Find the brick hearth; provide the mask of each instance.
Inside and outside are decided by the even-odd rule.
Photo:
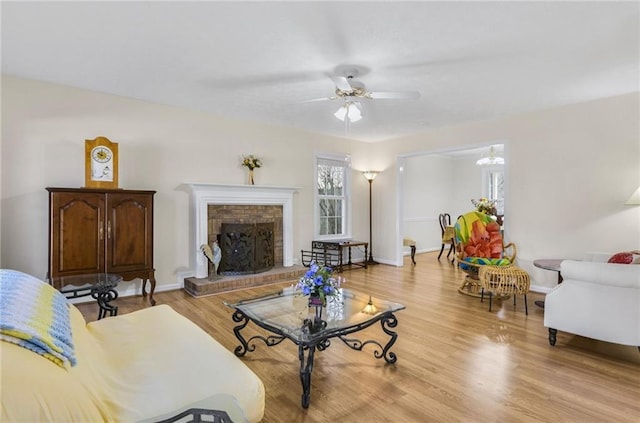
[[[184,290],[194,297],[199,297],[254,287],[290,281],[294,285],[308,268],[298,265],[288,267],[278,267],[262,273],[248,275],[230,276],[225,276],[212,281],[206,278],[198,278],[192,277],[184,279]]]

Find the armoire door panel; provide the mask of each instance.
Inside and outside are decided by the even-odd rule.
[[[153,219],[152,206],[152,197],[147,195],[127,194],[108,194],[107,199],[107,208],[109,215],[109,223],[107,227],[107,266],[110,272],[123,272],[136,269],[152,268],[153,257],[152,244]]]
[[[104,197],[98,194],[79,197],[73,194],[57,193],[53,198],[53,205],[52,230],[56,235],[52,237],[53,243],[52,248],[52,272],[57,276],[76,274],[97,273],[105,271],[104,250],[104,224],[106,216],[104,214]]]

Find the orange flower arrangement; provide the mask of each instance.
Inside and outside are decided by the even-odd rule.
[[[477,220],[473,222],[469,241],[465,247],[464,250],[467,257],[501,258],[502,250],[503,252],[502,238],[500,232],[500,226],[495,222],[491,222],[485,225],[482,221]]]

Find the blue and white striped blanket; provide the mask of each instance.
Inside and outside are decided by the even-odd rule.
[[[47,358],[62,367],[73,366],[77,363],[72,338],[68,301],[62,294],[49,285],[38,279],[22,272],[8,269],[0,269],[0,339],[16,344],[35,352]]]

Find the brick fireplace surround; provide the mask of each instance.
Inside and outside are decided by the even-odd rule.
[[[281,267],[283,262],[282,245],[282,207],[270,205],[222,205],[208,204],[208,215],[207,228],[209,246],[211,245],[220,232],[221,224],[226,223],[274,223],[274,266]]]
[[[225,291],[230,289],[216,289],[196,287],[196,282],[201,283],[208,277],[209,263],[199,249],[202,244],[211,243],[221,222],[248,220],[273,220],[275,225],[274,236],[276,251],[280,250],[274,258],[275,265],[286,269],[285,276],[294,278],[299,275],[301,266],[294,266],[293,235],[293,195],[297,191],[296,187],[263,186],[255,185],[232,185],[197,183],[186,183],[191,197],[190,207],[191,221],[189,254],[193,278],[185,278],[185,289],[193,295],[195,290],[205,291],[211,293]],[[262,284],[266,281],[272,283],[276,283],[283,273],[269,271],[246,279],[241,283],[234,278],[219,283],[232,289],[246,287],[245,284]],[[238,213],[237,219],[229,216]]]

